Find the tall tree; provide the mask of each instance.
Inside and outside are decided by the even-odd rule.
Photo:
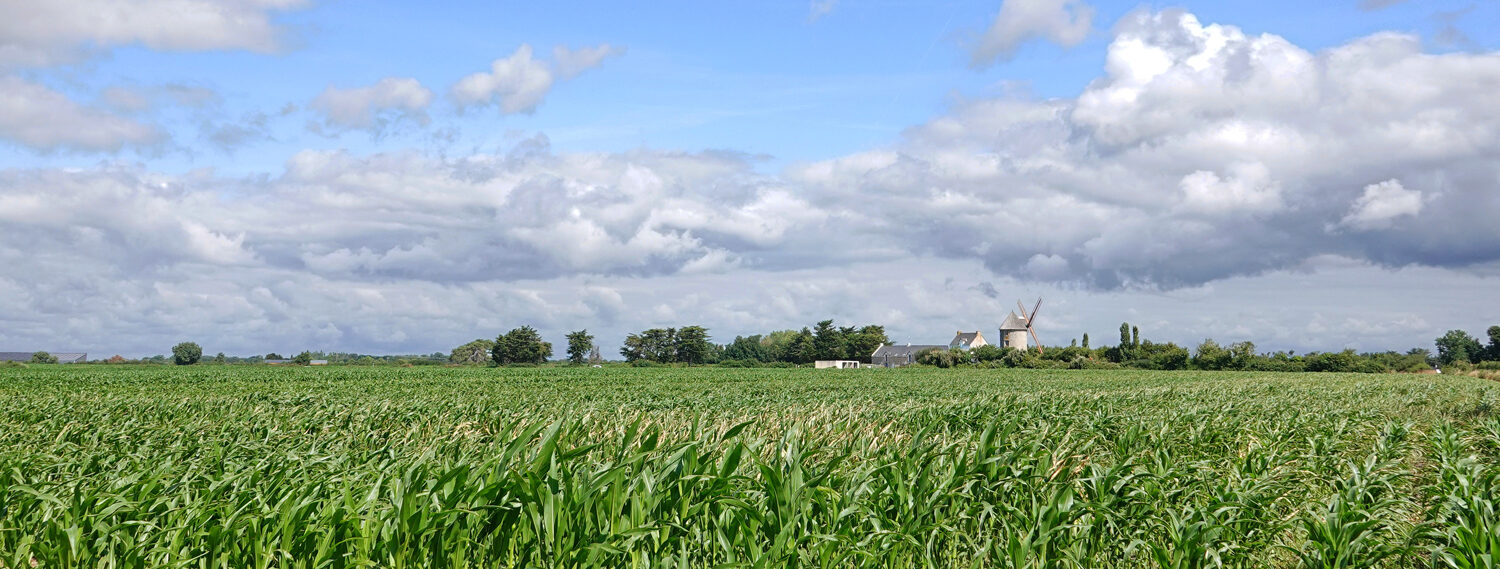
[[[875,350],[882,345],[891,343],[883,326],[877,325],[866,325],[846,337],[846,354],[847,359],[860,361],[864,363],[870,363],[870,359]]]
[[[817,360],[835,360],[842,359],[846,353],[844,337],[833,325],[833,320],[818,321],[813,332],[813,358]]]
[[[1086,332],[1082,336],[1081,348],[1082,346],[1085,350],[1090,348],[1089,336]]]
[[[584,364],[592,346],[594,337],[588,333],[586,329],[581,330],[569,333],[566,337],[568,344],[567,352],[569,361],[575,364]]]
[[[1489,341],[1487,357],[1485,359],[1492,361],[1500,361],[1500,325],[1492,326],[1487,329],[1487,334]]]
[[[1132,341],[1131,339],[1131,346],[1132,350],[1138,349],[1140,346],[1140,337],[1139,328],[1133,325],[1131,328]]]
[[[176,345],[172,348],[173,362],[177,365],[190,365],[195,364],[202,358],[202,350],[200,346],[193,342],[183,342]]]
[[[1435,343],[1438,351],[1438,359],[1444,366],[1461,361],[1476,363],[1480,360],[1483,348],[1478,340],[1462,330],[1450,330],[1442,336],[1436,339]]]
[[[812,363],[815,358],[814,334],[807,328],[805,327],[792,338],[786,347],[785,361],[801,364]]]
[[[746,337],[738,336],[724,349],[723,359],[730,360],[764,362],[772,361],[768,347],[762,343],[763,338],[759,334]]]
[[[707,363],[711,352],[707,329],[695,325],[681,328],[677,332],[675,340],[674,360],[681,363],[694,364]]]
[[[523,325],[497,337],[492,353],[492,360],[499,365],[518,363],[537,364],[544,363],[552,352],[552,345],[542,340],[538,332],[528,325]]]

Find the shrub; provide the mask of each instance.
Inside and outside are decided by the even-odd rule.
[[[45,351],[39,351],[32,354],[31,358],[29,363],[42,364],[54,364],[58,363],[58,359],[56,357]]]

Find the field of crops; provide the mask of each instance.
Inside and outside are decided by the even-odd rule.
[[[980,567],[1494,567],[1500,560],[1500,383],[1452,376],[997,370],[523,369],[32,366],[0,369],[0,567]]]

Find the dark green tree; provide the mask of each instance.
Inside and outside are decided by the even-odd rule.
[[[673,360],[680,363],[686,363],[690,365],[708,363],[713,350],[709,342],[709,337],[706,328],[697,325],[684,327],[678,330],[675,337],[674,354]]]
[[[481,364],[492,359],[492,354],[496,341],[480,338],[464,344],[453,349],[448,356],[448,362],[456,364]]]
[[[58,359],[56,357],[45,351],[38,351],[33,353],[28,363],[43,364],[53,364],[58,363]]]
[[[818,322],[813,331],[813,359],[818,360],[838,360],[845,357],[846,349],[844,337],[840,330],[833,326],[833,319]]]
[[[1492,326],[1487,329],[1487,334],[1489,341],[1486,359],[1492,361],[1500,361],[1500,325]]]
[[[197,363],[202,358],[202,350],[200,346],[193,342],[182,342],[172,347],[172,354],[173,362],[177,365],[192,365]]]
[[[1135,326],[1131,326],[1131,347],[1133,352],[1139,349],[1141,344],[1140,337],[1139,328]]]
[[[805,327],[792,338],[786,347],[786,352],[783,356],[783,360],[799,364],[812,363],[815,359],[815,353],[814,336],[808,328]]]
[[[272,352],[273,353],[268,353],[264,356],[263,360],[278,360],[287,359],[282,356],[276,353]]]
[[[584,364],[587,360],[590,351],[593,346],[594,337],[588,333],[586,329],[581,330],[569,333],[566,337],[568,344],[567,352],[569,361],[575,364]]]
[[[846,350],[845,358],[870,364],[870,359],[873,353],[882,345],[891,343],[883,326],[877,325],[866,325],[847,335],[845,344]]]
[[[1229,350],[1225,349],[1212,339],[1207,339],[1197,347],[1192,358],[1192,364],[1196,369],[1207,370],[1222,370],[1229,369],[1232,361],[1232,356]]]
[[[1090,349],[1089,335],[1085,332],[1082,336],[1081,348],[1082,347],[1085,349]]]
[[[1451,330],[1435,340],[1439,362],[1444,365],[1449,365],[1455,362],[1466,362],[1477,363],[1483,355],[1483,348],[1478,340],[1462,330]]]
[[[222,352],[218,352],[213,359],[213,363],[217,364],[222,365],[227,363],[227,356]]]
[[[552,352],[551,344],[542,340],[538,332],[528,325],[523,325],[497,337],[491,353],[492,359],[497,365],[520,364],[544,364]]]
[[[773,361],[769,347],[763,343],[763,338],[759,334],[746,337],[738,336],[730,344],[725,347],[723,355],[723,360],[729,360],[749,362],[766,362]]]
[[[304,351],[292,358],[293,363],[300,365],[310,365],[313,358],[311,351]]]

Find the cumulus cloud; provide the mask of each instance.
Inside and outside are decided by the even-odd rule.
[[[1359,231],[1368,231],[1390,227],[1398,217],[1415,217],[1421,212],[1423,205],[1423,196],[1421,191],[1405,189],[1399,180],[1392,179],[1386,181],[1366,186],[1363,193],[1353,204],[1348,214],[1344,216],[1339,225]]]
[[[393,121],[409,120],[424,124],[428,121],[425,110],[434,98],[432,92],[415,79],[388,77],[370,86],[346,89],[329,86],[309,104],[308,108],[320,115],[322,120],[321,131],[335,133],[347,130],[360,129],[377,132]]]
[[[122,45],[139,44],[152,49],[168,51],[191,51],[232,49],[271,52],[281,47],[284,31],[273,22],[274,13],[300,8],[306,3],[302,0],[179,0],[172,2],[157,2],[145,0],[58,0],[39,2],[0,2],[0,65],[44,66],[75,61],[94,50]]]
[[[554,60],[552,64],[533,58],[533,50],[530,45],[524,44],[509,56],[492,61],[490,71],[471,74],[458,81],[451,89],[452,98],[461,106],[496,104],[504,114],[533,113],[559,79],[566,80],[599,65],[605,58],[623,54],[626,48],[606,44],[574,50],[558,45],[553,52]]]
[[[908,130],[900,144],[792,168],[786,175],[832,215],[856,202],[869,221],[848,231],[910,252],[981,260],[998,274],[1099,288],[1176,288],[1285,268],[1319,255],[1336,254],[1390,266],[1471,267],[1500,260],[1500,229],[1491,221],[1500,211],[1495,182],[1500,176],[1500,103],[1481,86],[1500,81],[1500,53],[1425,53],[1416,37],[1384,32],[1313,53],[1272,34],[1248,35],[1231,25],[1203,24],[1187,12],[1141,12],[1120,21],[1107,52],[1105,73],[1072,99],[1032,100],[1009,97],[961,102],[949,113]],[[1360,194],[1371,178],[1423,182],[1422,199],[1383,187]],[[1377,234],[1357,230],[1377,226],[1390,229]],[[1328,231],[1330,225],[1357,231]],[[1443,223],[1420,223],[1429,216]]]
[[[115,151],[128,144],[135,145],[149,144],[161,140],[163,135],[152,126],[113,114],[105,110],[80,105],[64,95],[45,86],[12,76],[0,78],[0,137],[33,149],[48,151],[61,149],[97,151]]]
[[[1036,39],[1045,39],[1066,47],[1077,45],[1086,39],[1092,28],[1094,8],[1081,0],[1004,0],[996,19],[984,33],[971,53],[971,64],[976,67],[988,66],[998,60],[1009,60],[1021,44]]]
[[[618,47],[605,43],[597,46],[572,49],[562,45],[555,46],[553,50],[553,58],[558,76],[562,79],[571,79],[586,71],[599,66],[608,57],[623,55],[627,49],[623,47]]]

